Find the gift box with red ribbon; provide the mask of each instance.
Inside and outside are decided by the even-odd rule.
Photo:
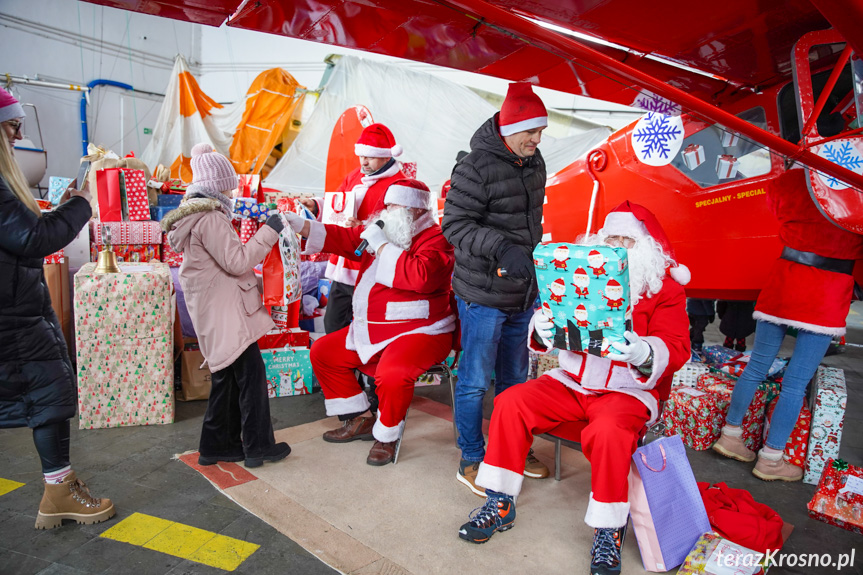
[[[721,142],[723,147],[729,147],[736,146],[739,141],[739,133],[727,131],[722,133]]]
[[[736,176],[738,168],[738,160],[732,155],[723,154],[717,157],[716,165],[715,167],[717,175],[720,179],[728,179],[733,178]]]
[[[820,478],[816,492],[807,506],[809,516],[829,524],[863,535],[863,468],[851,465],[840,459],[831,458],[827,462]]]
[[[705,160],[705,155],[703,146],[698,144],[690,144],[682,151],[683,160],[689,170],[693,170],[702,164]]]

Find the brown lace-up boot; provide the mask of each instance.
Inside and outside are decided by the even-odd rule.
[[[375,421],[375,417],[358,417],[344,421],[341,427],[328,431],[323,434],[324,441],[335,443],[343,443],[358,440],[370,441],[374,439],[372,431]]]
[[[36,529],[52,529],[61,525],[63,519],[75,520],[79,524],[92,524],[102,522],[114,516],[115,509],[110,499],[92,497],[85,483],[77,478],[73,470],[58,484],[51,484],[45,483],[43,497],[40,504],[35,525]]]

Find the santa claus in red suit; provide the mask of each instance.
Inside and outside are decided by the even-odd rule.
[[[607,357],[561,350],[559,354],[560,366],[537,379],[513,387],[496,399],[489,431],[489,445],[484,461],[479,467],[476,483],[486,488],[487,503],[460,531],[460,537],[477,543],[486,540],[496,531],[510,528],[515,515],[515,499],[522,489],[524,462],[533,436],[548,432],[563,424],[579,426],[582,451],[591,463],[591,494],[584,522],[595,529],[591,573],[619,572],[620,550],[629,513],[628,480],[631,459],[643,430],[659,418],[660,402],[668,398],[673,374],[691,357],[683,285],[689,281],[689,270],[677,264],[667,237],[653,214],[644,207],[626,201],[609,213],[598,235],[579,242],[628,248],[630,268],[630,289],[634,303],[633,332],[625,332],[626,344],[612,343]],[[530,347],[541,353],[551,349],[552,326],[540,311],[531,321]]]
[[[362,439],[375,441],[366,462],[372,465],[382,465],[393,461],[400,430],[413,394],[415,382],[429,367],[444,360],[452,349],[456,318],[452,307],[450,280],[454,264],[453,248],[444,238],[430,211],[430,195],[427,185],[416,180],[403,179],[390,184],[384,199],[386,209],[372,218],[366,227],[346,228],[305,220],[293,214],[284,214],[290,226],[308,239],[303,253],[329,252],[359,263],[359,275],[353,298],[354,319],[349,326],[318,339],[311,348],[311,363],[324,395],[327,415],[349,416],[341,427],[323,434],[326,441],[338,443]],[[355,369],[374,376],[379,400],[378,414],[365,414],[371,405],[353,373]],[[368,248],[356,256],[355,251],[364,240]]]

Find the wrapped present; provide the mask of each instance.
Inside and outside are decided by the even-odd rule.
[[[815,493],[807,506],[809,516],[832,525],[863,535],[863,468],[848,464],[842,460],[830,458],[824,467]]]
[[[728,374],[736,378],[742,375],[751,357],[750,352],[746,352],[726,362],[715,364],[714,368]],[[773,361],[770,368],[768,370],[767,377],[771,377],[779,373],[787,364],[787,359],[777,357]]]
[[[665,403],[662,418],[665,436],[680,435],[686,445],[695,450],[705,450],[711,447],[720,436],[731,397],[721,394],[710,393],[702,390],[681,386],[672,389],[669,398]]]
[[[676,575],[703,575],[707,574],[722,575],[761,575],[766,572],[762,565],[765,555],[753,550],[732,542],[711,531],[704,534],[700,537],[678,570]]]
[[[766,381],[760,384],[755,393],[741,424],[742,430],[742,438],[747,448],[756,451],[763,446],[763,430],[765,414],[767,406],[778,394],[780,387],[777,383]],[[730,402],[731,397],[736,380],[721,373],[712,372],[699,376],[696,388],[706,392],[723,396]]]
[[[811,393],[809,406],[812,418],[803,477],[805,483],[816,484],[828,459],[838,457],[847,399],[847,394],[843,369],[820,366],[816,372]]]
[[[297,300],[289,305],[270,306],[270,315],[277,329],[286,330],[293,328],[298,327],[299,318],[301,309],[301,300]]]
[[[557,350],[553,350],[550,353],[538,356],[537,360],[536,375],[538,377],[548,371],[559,367],[559,358]]]
[[[731,131],[723,131],[721,139],[721,143],[723,147],[732,147],[737,145],[739,141],[739,134],[735,132]]]
[[[150,220],[160,222],[165,216],[169,212],[177,208],[170,206],[149,206]]]
[[[804,468],[805,463],[806,451],[808,444],[811,422],[811,413],[808,407],[803,405],[794,428],[786,443],[784,450],[786,458],[788,462],[799,467]],[[767,410],[764,424],[763,437],[765,442],[769,432],[771,418],[778,398],[774,398],[769,404]]]
[[[738,160],[732,155],[723,154],[717,157],[715,169],[719,179],[726,179],[733,178],[736,176],[738,168]]]
[[[269,216],[271,210],[276,210],[275,204],[259,204],[255,198],[251,198],[239,197],[234,199],[234,213],[243,218],[248,218],[259,221],[265,221]]]
[[[116,254],[118,262],[149,262],[152,260],[160,260],[161,245],[127,245],[121,244],[111,246],[111,250]],[[98,253],[103,248],[91,242],[90,247],[90,261],[94,262],[98,261]]]
[[[412,179],[415,179],[417,174],[417,162],[399,162],[400,169],[405,176]]]
[[[63,249],[58,251],[45,257],[42,264],[58,264],[63,262],[65,258]]]
[[[278,349],[267,349],[261,351],[265,366],[269,397],[279,397],[310,394],[313,389],[313,374],[310,359],[310,350],[306,348],[285,347]]]
[[[699,144],[689,144],[682,153],[683,160],[689,170],[693,170],[705,162],[705,155],[703,146]]]
[[[175,252],[171,247],[167,238],[167,234],[163,233],[161,261],[172,267],[179,267],[183,261],[183,254]]]
[[[722,394],[730,396],[737,379],[732,378],[725,374],[714,371],[708,371],[697,376],[695,387],[703,391]]]
[[[726,363],[743,355],[739,352],[724,346],[716,345],[711,346],[704,346],[702,350],[706,364],[715,365]]]
[[[627,253],[625,249],[606,246],[591,246],[561,243],[547,243],[538,245],[533,254],[543,311],[555,324],[554,348],[582,351],[601,356],[607,355],[610,343],[626,343],[622,333],[631,328],[631,310]]]
[[[74,277],[74,306],[79,408],[79,427],[83,429],[172,423],[174,415],[173,332],[172,278],[167,265],[155,262],[146,264],[121,264],[119,273],[95,274],[95,263],[86,263]]]
[[[157,203],[158,207],[169,207],[174,208],[179,206],[181,202],[185,195],[179,194],[159,194],[157,197]]]
[[[254,236],[258,229],[258,221],[244,218],[240,222],[239,231],[238,231],[241,242],[245,244]]]
[[[70,184],[73,182],[74,178],[61,177],[51,176],[49,179],[49,184],[48,199],[52,205],[58,205],[61,198]]]
[[[121,188],[122,198],[122,208],[125,221],[139,221],[150,220],[149,204],[147,193],[146,177],[143,171],[129,168],[119,168],[122,180]]]
[[[90,227],[91,241],[100,246],[104,244],[102,236],[102,226],[108,227],[111,232],[111,243],[131,245],[149,244],[160,245],[162,240],[162,230],[159,223],[154,221],[114,222],[104,222],[97,220],[90,220]]]
[[[709,367],[704,364],[691,362],[685,364],[682,368],[675,373],[672,380],[672,386],[680,386],[695,387],[699,376],[702,374],[709,372]]]
[[[293,347],[298,348],[303,347],[307,348],[310,347],[310,332],[298,328],[290,328],[286,329],[275,329],[270,331],[258,340],[259,349],[274,349],[288,347]]]

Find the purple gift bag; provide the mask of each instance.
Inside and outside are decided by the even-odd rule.
[[[645,569],[651,572],[664,572],[678,567],[703,533],[711,531],[710,523],[681,439],[676,436],[664,437],[639,448],[634,454],[629,479],[629,495],[631,519]]]

